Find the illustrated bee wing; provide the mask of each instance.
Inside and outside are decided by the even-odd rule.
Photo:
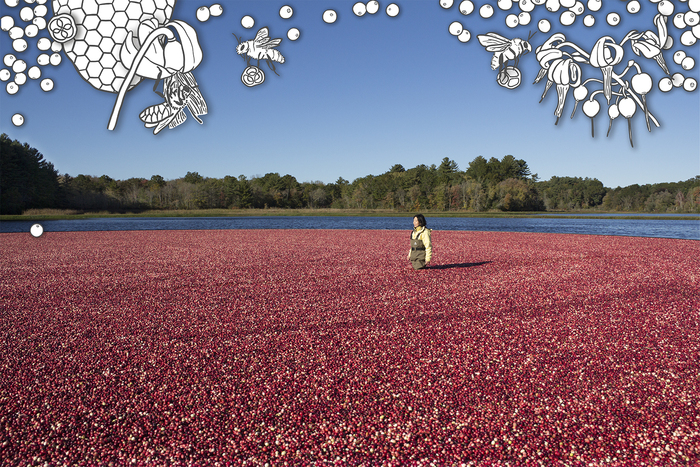
[[[505,50],[510,44],[510,41],[504,37],[499,35],[491,32],[484,35],[477,35],[480,44],[486,48],[486,51],[493,52],[497,52]]]
[[[180,109],[170,120],[168,125],[170,129],[172,129],[178,126],[183,123],[186,119],[187,118],[185,113],[183,109]],[[153,134],[156,134],[155,130]]]
[[[254,44],[258,47],[268,49],[275,47],[280,44],[282,39],[269,39],[269,31],[267,27],[264,27],[259,30],[254,39]]]
[[[163,103],[151,106],[145,109],[139,114],[139,118],[144,122],[146,128],[151,128],[155,127],[153,134],[157,134],[164,128],[169,125],[176,116],[175,109],[165,102]]]
[[[200,115],[204,115],[208,113],[207,105],[199,89],[193,74],[190,72],[181,74],[180,78],[183,83],[189,87],[190,91],[186,101],[186,104],[194,118],[201,124],[202,123],[201,119],[197,118]]]

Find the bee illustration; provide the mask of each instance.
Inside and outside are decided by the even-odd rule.
[[[155,127],[153,134],[157,134],[167,126],[172,129],[183,123],[187,118],[183,108],[187,107],[192,115],[199,124],[204,122],[198,117],[208,112],[206,103],[191,72],[178,72],[163,79],[163,93],[156,91],[159,80],[154,84],[154,91],[163,98],[165,102],[148,107],[140,113],[139,117],[145,124],[146,129]]]
[[[491,68],[494,70],[498,69],[500,74],[502,70],[506,67],[508,61],[513,60],[515,63],[515,67],[517,67],[520,56],[532,51],[529,41],[534,34],[530,34],[527,41],[516,37],[511,40],[492,32],[482,35],[478,35],[477,37],[481,45],[485,47],[486,51],[494,53],[491,63]]]
[[[260,60],[265,60],[270,68],[277,74],[275,67],[273,62],[284,63],[285,59],[279,51],[274,48],[280,44],[282,40],[281,38],[273,39],[269,39],[269,32],[267,27],[263,27],[257,33],[254,39],[243,42],[234,34],[239,43],[236,49],[237,54],[241,55],[245,55],[247,66],[250,66],[250,62],[251,58],[257,60],[259,65]]]

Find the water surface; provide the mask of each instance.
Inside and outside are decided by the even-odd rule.
[[[315,216],[267,216],[168,218],[159,217],[149,218],[101,218],[39,221],[45,232],[147,230],[207,230],[230,229],[355,229],[410,230],[412,226],[412,216],[403,217]],[[527,232],[581,234],[670,238],[700,240],[700,220],[669,219],[586,218],[476,218],[436,217],[428,219],[429,228],[440,230]],[[2,221],[0,225],[0,232],[28,232],[34,221]]]

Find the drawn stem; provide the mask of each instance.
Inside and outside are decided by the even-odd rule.
[[[165,27],[160,27],[155,29],[149,34],[139,50],[121,86],[109,121],[108,128],[110,130],[114,130],[117,123],[121,107],[124,101],[125,95],[129,88],[130,84],[134,77],[137,69],[151,44],[159,37],[163,35],[168,36],[172,33]]]

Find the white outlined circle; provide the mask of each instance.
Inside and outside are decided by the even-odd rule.
[[[24,123],[24,116],[18,113],[17,113],[12,116],[12,122],[14,126],[19,127],[23,125]]]
[[[245,29],[249,29],[253,27],[255,23],[255,21],[252,16],[248,15],[246,15],[241,18],[241,24]]]
[[[293,15],[293,11],[292,7],[288,5],[283,5],[285,6],[281,7],[279,13],[281,18],[286,19],[290,19]]]
[[[587,5],[588,9],[591,11],[596,12],[600,10],[602,6],[602,0],[588,0]]]
[[[688,56],[684,58],[680,64],[683,69],[687,71],[692,70],[695,66],[695,62],[694,58]]]
[[[206,6],[202,6],[196,10],[196,16],[197,20],[201,22],[205,22],[210,18],[211,14],[210,9]]]
[[[570,26],[575,22],[576,16],[572,11],[567,10],[563,12],[562,12],[560,16],[560,23],[565,26]]]
[[[41,76],[41,69],[37,66],[33,66],[28,69],[27,74],[30,79],[35,80],[40,78]]]
[[[659,79],[658,86],[659,90],[665,93],[670,91],[673,87],[673,85],[672,81],[669,77],[665,77],[660,80]]]
[[[482,18],[489,18],[493,16],[494,12],[494,10],[492,6],[488,4],[484,4],[479,10],[479,13]]]
[[[11,16],[7,15],[2,17],[0,20],[0,29],[3,31],[8,32],[13,26],[14,28],[14,18]]]
[[[52,79],[48,78],[42,80],[40,84],[41,89],[45,92],[48,92],[54,89],[54,83]]]
[[[610,12],[606,17],[606,21],[609,25],[614,27],[620,24],[620,19],[621,19],[619,14],[615,12]]]
[[[464,29],[457,37],[460,42],[465,43],[469,42],[471,38],[471,34],[468,30]]]
[[[324,12],[322,18],[325,23],[330,24],[335,23],[337,19],[337,14],[334,10],[330,9],[325,11]]]
[[[44,230],[42,225],[37,223],[33,224],[30,228],[30,233],[33,237],[37,238],[41,236],[43,234]]]
[[[451,35],[455,36],[459,36],[463,30],[464,29],[463,25],[459,22],[458,21],[454,21],[449,25],[448,30]]]
[[[673,14],[674,10],[674,6],[670,1],[666,0],[662,0],[661,2],[657,4],[657,8],[659,13],[664,16],[670,16]]]
[[[297,28],[292,28],[288,30],[287,36],[290,41],[296,41],[300,36],[300,30]]]
[[[399,15],[400,11],[400,9],[398,5],[394,3],[387,5],[386,12],[386,14],[391,17],[395,17]]]
[[[466,15],[470,15],[474,10],[474,5],[472,1],[470,0],[464,0],[460,3],[459,7],[460,13],[466,16]]]
[[[212,4],[209,9],[211,16],[216,17],[221,16],[223,13],[223,7],[219,4]]]

